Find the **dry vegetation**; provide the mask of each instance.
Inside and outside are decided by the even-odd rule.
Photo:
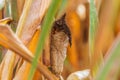
[[[114,80],[120,80],[120,62],[119,64],[120,58],[120,18],[120,0],[0,0],[0,80],[58,80]]]

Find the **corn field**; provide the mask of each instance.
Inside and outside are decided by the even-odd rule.
[[[120,22],[120,0],[0,0],[0,80],[120,80]]]

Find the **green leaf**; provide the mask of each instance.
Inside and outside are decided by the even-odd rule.
[[[67,6],[68,0],[62,0],[58,13],[57,17],[56,17],[58,20],[61,16],[62,15],[65,13],[65,10]]]
[[[18,16],[18,11],[17,4],[17,0],[12,0],[10,1],[11,9],[11,16],[13,20],[12,24],[11,25],[11,26],[12,29],[15,33],[16,29],[18,22],[19,17]]]
[[[89,36],[89,54],[91,69],[91,76],[94,77],[95,77],[98,70],[100,66],[102,61],[103,61],[103,57],[100,51],[97,53],[95,53],[95,46],[96,48],[95,42],[98,29],[98,16],[96,8],[94,2],[94,0],[90,0],[90,21]],[[98,58],[95,58],[96,57]]]
[[[102,67],[103,68],[98,71],[99,73],[98,72],[97,76],[95,80],[108,80],[106,79],[111,80],[107,78],[109,78],[110,70],[111,72],[112,68],[116,62],[117,60],[118,67],[117,65],[117,69],[113,69],[117,71],[116,72],[111,74],[115,74],[111,77],[115,77],[115,79],[112,80],[116,80],[116,76],[117,78],[118,76],[118,75],[120,68],[120,62],[119,64],[120,58],[119,59],[120,53],[120,36],[118,33],[118,36],[116,40],[114,42],[112,46],[108,52],[107,55],[108,53],[107,59],[104,66]],[[119,14],[120,6],[120,1],[119,0],[115,1],[117,0],[113,0],[112,4],[113,8],[112,6],[112,12],[111,17],[109,21],[109,25],[113,27],[113,29],[116,25],[115,22],[116,24],[116,20]]]
[[[104,67],[101,69],[100,70],[97,76],[96,80],[106,80],[107,76],[109,73],[112,67],[116,60],[117,58],[117,61],[120,61],[120,57],[119,59],[120,53],[120,34],[118,38],[112,46],[112,47],[108,54],[109,54],[109,56],[106,61]],[[119,64],[119,68],[120,68],[120,63],[117,64]],[[117,70],[119,71],[119,69]],[[114,74],[116,74],[115,72]]]
[[[94,2],[94,0],[90,0],[90,22],[89,35],[89,54],[91,69],[91,74],[92,72],[91,76],[94,77],[96,73],[98,68],[98,64],[101,64],[99,63],[101,62],[98,63],[98,62],[94,64],[93,65],[94,61],[94,55],[95,51],[94,53],[95,49],[95,40],[97,31],[97,27],[98,19],[96,9]]]
[[[94,52],[95,39],[97,28],[97,22],[98,22],[96,9],[94,4],[94,0],[90,0],[90,23],[89,36],[89,50],[90,56],[91,58]]]
[[[37,66],[40,56],[41,52],[42,54],[44,44],[48,34],[49,34],[52,27],[52,26],[54,19],[55,16],[59,8],[59,6],[61,2],[61,0],[52,0],[52,2],[45,17],[42,27],[42,29],[38,44],[35,54],[35,58],[33,60],[31,69],[29,75],[28,80],[32,80],[33,76]]]
[[[0,64],[2,60],[2,49],[1,51],[2,46],[0,46]]]

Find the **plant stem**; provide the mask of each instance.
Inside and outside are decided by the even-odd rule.
[[[33,60],[31,69],[29,75],[28,80],[32,80],[33,76],[37,66],[40,56],[41,52],[42,54],[44,44],[48,34],[49,34],[52,27],[52,24],[54,20],[55,14],[56,14],[58,9],[61,2],[61,0],[52,0],[52,2],[49,9],[48,10],[47,14],[46,14],[44,22],[42,26],[42,29],[41,34],[39,39],[37,48],[35,54],[35,58]],[[50,80],[57,80],[55,79],[51,77]]]

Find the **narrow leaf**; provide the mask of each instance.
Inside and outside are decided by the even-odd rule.
[[[98,20],[96,9],[94,2],[94,0],[90,0],[90,22],[89,35],[89,54],[91,69],[91,73],[92,77],[94,77],[97,71],[97,69],[98,69],[102,59],[104,58],[102,58],[102,54],[100,55],[96,54],[95,52],[95,41],[97,32]],[[96,55],[100,58],[97,59],[94,57],[96,57]]]
[[[120,59],[119,60],[120,52],[120,48],[119,50],[120,46],[120,35],[119,35],[116,40],[115,40],[113,44],[108,52],[109,56],[108,56],[104,66],[103,65],[102,70],[101,68],[97,76],[96,80],[106,80],[109,73],[112,67],[116,60],[119,61]],[[120,68],[120,65],[118,62],[119,66]],[[119,72],[119,67],[118,70]],[[114,74],[115,74],[115,73],[114,72]]]
[[[43,47],[44,44],[48,34],[49,34],[50,30],[52,26],[53,21],[56,13],[57,13],[58,8],[61,2],[61,0],[57,0],[56,2],[56,0],[52,0],[52,2],[49,9],[48,10],[47,14],[46,14],[44,22],[42,26],[42,29],[38,44],[35,54],[35,58],[33,59],[32,66],[29,76],[28,80],[32,80],[33,76],[37,66],[39,58],[40,58],[40,54],[42,53]],[[52,78],[50,79],[52,80]]]
[[[0,25],[0,44],[5,47],[13,51],[17,54],[19,55],[29,62],[33,62],[32,61],[34,57],[32,54],[24,45],[19,39],[12,31],[13,30],[9,29],[11,28],[6,25]],[[39,62],[38,63],[37,67],[40,72],[47,78],[53,80],[57,78],[52,74],[51,73],[46,67]]]

